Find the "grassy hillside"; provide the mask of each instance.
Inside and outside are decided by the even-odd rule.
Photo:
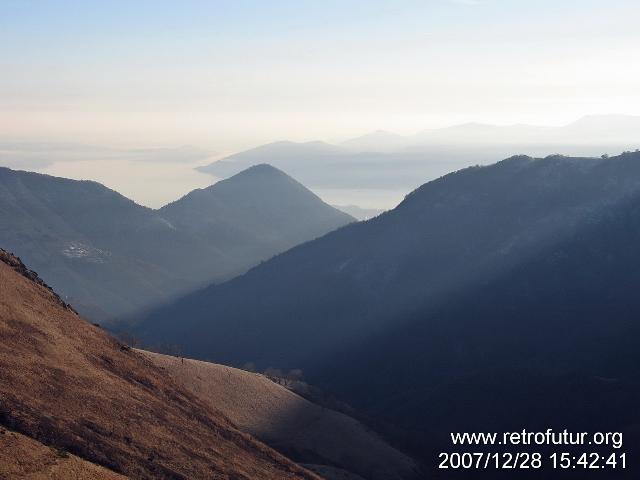
[[[169,379],[165,373],[140,354],[117,342],[100,329],[84,321],[50,290],[34,280],[36,276],[11,255],[0,249],[0,358],[0,425],[29,437],[45,445],[61,450],[129,477],[141,479],[210,479],[214,478],[315,479],[314,475],[234,427],[224,415]]]
[[[343,414],[314,404],[262,375],[216,364],[140,351],[157,366],[162,368],[178,383],[214,408],[218,409],[241,430],[263,441],[294,460],[308,464],[335,466],[359,475],[369,480],[396,480],[415,477],[416,465],[410,458],[391,447],[374,433],[355,420]]]
[[[42,480],[125,480],[127,477],[113,472],[105,468],[82,459],[63,450],[47,446],[33,439],[21,434],[4,429],[0,426],[0,478],[7,479]]]

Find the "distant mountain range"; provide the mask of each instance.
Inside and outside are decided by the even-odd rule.
[[[406,192],[415,189],[422,183],[466,166],[492,164],[498,159],[521,153],[539,157],[557,154],[572,156],[599,156],[605,153],[613,154],[640,149],[640,117],[621,115],[592,115],[561,127],[544,127],[528,125],[499,126],[475,123],[469,123],[446,128],[426,130],[413,135],[404,136],[382,131],[375,132],[334,145],[322,142],[276,142],[235,154],[198,168],[202,172],[225,178],[252,165],[265,162],[287,171],[311,188],[357,190],[368,189],[391,190]],[[363,207],[389,208],[396,205],[378,205],[364,199],[354,202]]]
[[[415,447],[428,459],[447,444],[449,431],[495,431],[528,428],[619,429],[627,432],[630,452],[640,446],[640,420],[633,406],[640,400],[640,359],[635,341],[640,333],[638,296],[640,249],[640,153],[628,153],[611,158],[513,157],[491,166],[467,168],[421,186],[394,209],[366,222],[354,224],[286,252],[228,282],[199,291],[152,313],[137,331],[150,343],[170,338],[189,355],[238,364],[250,361],[261,367],[302,368],[308,379],[335,391],[364,411],[414,430]]]
[[[0,244],[14,251],[27,261],[70,302],[93,319],[107,321],[128,315],[208,283],[229,278],[264,260],[297,244],[315,238],[352,221],[352,217],[329,206],[299,183],[273,167],[262,164],[205,189],[197,190],[159,210],[145,208],[96,182],[71,180],[32,173],[0,168]]]
[[[340,146],[361,152],[388,152],[439,144],[447,144],[451,145],[464,144],[480,145],[484,144],[533,145],[555,145],[563,147],[574,145],[637,145],[640,141],[638,134],[640,127],[640,116],[622,115],[590,115],[563,126],[551,127],[520,124],[502,126],[478,123],[467,123],[444,128],[424,130],[414,135],[403,136],[384,131],[378,131],[342,142]]]

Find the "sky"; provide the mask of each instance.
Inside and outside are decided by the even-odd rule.
[[[124,149],[193,147],[209,152],[212,158],[280,139],[338,141],[381,128],[406,135],[424,129],[472,121],[501,124],[524,123],[559,126],[588,114],[611,113],[640,114],[640,31],[637,27],[640,5],[637,0],[547,0],[283,1],[43,0],[0,0],[0,140],[5,142],[80,143]]]

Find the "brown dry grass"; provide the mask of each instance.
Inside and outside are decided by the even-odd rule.
[[[356,420],[346,415],[317,405],[261,375],[217,364],[141,351],[158,366],[163,369],[191,392],[221,411],[239,428],[282,452],[291,458],[305,463],[322,464],[339,467],[371,480],[388,480],[411,478],[415,475],[415,463],[408,457],[392,447]]]
[[[10,429],[26,435],[44,444],[65,450],[79,457],[130,477],[142,479],[318,479],[314,475],[247,435],[236,430],[223,415],[172,381],[145,357],[125,347],[97,327],[91,325],[63,306],[52,292],[19,273],[5,262],[0,261],[0,423]],[[7,258],[6,253],[0,251],[0,260]]]
[[[107,469],[89,462],[67,452],[46,446],[30,438],[15,432],[11,432],[0,428],[0,479],[39,480],[125,480],[126,478]]]

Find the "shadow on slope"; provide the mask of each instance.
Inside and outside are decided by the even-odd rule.
[[[355,343],[314,372],[316,379],[362,410],[413,430],[414,451],[432,467],[432,475],[450,478],[435,468],[437,452],[452,450],[450,432],[544,431],[548,428],[578,432],[623,432],[624,449],[566,446],[560,448],[578,455],[596,450],[603,454],[624,453],[631,459],[640,454],[640,356],[638,352],[640,297],[636,294],[640,279],[640,195],[635,194],[599,212],[572,233],[504,272],[498,277],[460,291],[438,305],[426,305],[396,320],[395,325],[373,339]],[[637,478],[638,464],[629,459],[626,470],[607,471],[607,478]],[[590,478],[581,470],[563,473],[564,477]],[[542,447],[535,450],[551,453],[560,447]]]
[[[468,287],[485,283],[570,234],[584,222],[596,217],[601,210],[640,189],[640,153],[631,153],[610,159],[550,157],[543,159],[514,157],[488,167],[475,167],[456,172],[424,185],[409,195],[398,207],[371,220],[346,226],[321,238],[294,248],[224,284],[208,287],[152,312],[137,328],[137,334],[149,345],[170,340],[180,346],[185,355],[236,365],[252,362],[260,368],[305,369],[357,341],[392,327],[397,320],[425,304],[436,305]]]
[[[241,430],[254,436],[297,462],[339,468],[356,474],[368,480],[396,480],[416,478],[417,465],[410,458],[391,447],[375,433],[356,420],[342,413],[314,404],[262,375],[217,364],[141,351],[139,351],[189,391],[225,415]]]

